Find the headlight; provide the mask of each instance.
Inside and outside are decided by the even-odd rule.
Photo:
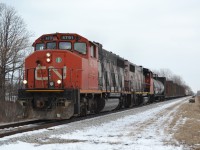
[[[61,80],[57,80],[57,84],[61,84]]]
[[[51,60],[52,59],[48,58],[45,60],[49,63]]]
[[[23,80],[23,84],[27,84],[27,80]]]
[[[51,87],[54,86],[54,82],[51,81],[49,84]]]
[[[46,56],[49,57],[52,55],[50,53],[46,53]]]

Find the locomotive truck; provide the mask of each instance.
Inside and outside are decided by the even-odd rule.
[[[18,91],[18,100],[24,109],[25,117],[41,119],[68,119],[74,116],[82,116],[93,113],[97,113],[141,105],[168,98],[184,96],[185,90],[182,86],[175,84],[171,81],[166,81],[166,78],[155,75],[151,70],[135,64],[111,52],[104,49],[100,43],[91,41],[80,35],[72,33],[54,33],[40,36],[33,44],[34,52],[25,58],[23,85]]]

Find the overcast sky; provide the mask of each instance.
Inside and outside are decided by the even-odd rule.
[[[77,33],[87,38],[92,41],[102,43],[104,48],[115,53],[136,64],[149,68],[153,70],[157,69],[166,68],[170,69],[173,73],[181,76],[184,80],[193,90],[195,92],[200,89],[200,69],[198,66],[200,62],[200,0],[0,0],[0,1],[15,8],[18,13],[24,20],[27,25],[27,29],[35,34],[33,40],[43,34],[59,32],[66,33]]]

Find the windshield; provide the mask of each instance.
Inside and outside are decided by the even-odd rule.
[[[60,42],[59,45],[59,49],[63,49],[68,50],[66,49],[71,49],[71,43],[69,42]]]
[[[83,54],[86,54],[86,43],[81,43],[78,42],[74,43],[74,49],[79,52]]]
[[[47,43],[47,49],[56,49],[56,42],[50,42],[52,43]]]
[[[42,43],[40,44],[36,44],[36,45],[35,49],[38,50],[43,50],[44,48],[44,44]]]

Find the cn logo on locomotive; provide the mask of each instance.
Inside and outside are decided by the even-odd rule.
[[[38,80],[48,80],[48,76],[41,76],[41,78],[38,74],[38,72],[41,72],[41,70],[47,70],[46,66],[37,66],[35,72],[35,79]],[[57,70],[59,69],[52,67],[54,66],[50,66],[49,65],[48,70],[51,71],[56,74],[56,76],[60,79],[62,79],[62,74]],[[65,65],[63,68],[63,79],[66,79],[67,68]]]

